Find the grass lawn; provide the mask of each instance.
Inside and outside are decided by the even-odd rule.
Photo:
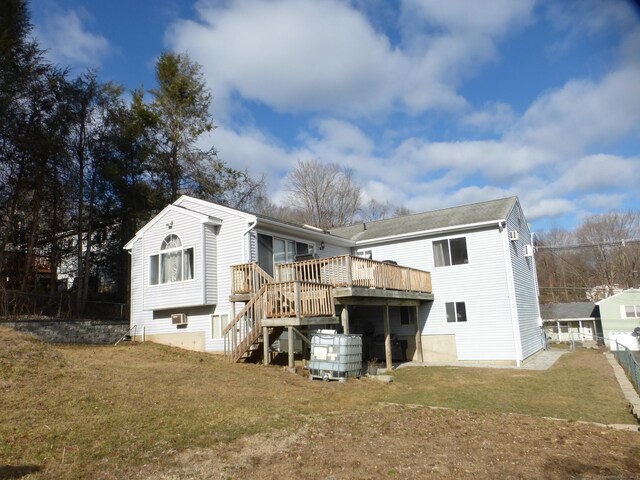
[[[603,355],[594,350],[579,350],[574,353],[563,355],[553,367],[546,371],[535,371],[508,369],[492,369],[444,367],[412,369],[408,368],[397,370],[395,375],[397,392],[388,392],[391,401],[401,403],[430,405],[489,412],[506,412],[610,424],[617,423],[633,423],[634,419],[628,412],[627,405],[612,374],[612,369]]]
[[[479,413],[484,420],[508,413],[605,423],[634,423],[605,358],[593,350],[564,355],[553,368],[545,372],[499,369],[453,368],[410,368],[398,370],[391,385],[365,379],[339,383],[311,382],[282,368],[227,363],[217,357],[152,344],[97,347],[48,345],[0,326],[0,478],[159,478],[159,472],[179,463],[182,454],[203,449],[219,449],[217,456],[224,459],[229,445],[286,432],[297,439],[308,434],[309,425],[323,426],[343,416],[356,415],[348,432],[369,431],[370,412],[377,411],[392,424],[396,415],[410,423],[414,417],[405,406],[394,412],[380,406],[387,403],[447,407],[464,410],[475,419]],[[195,474],[191,476],[174,476],[166,478],[219,478]],[[443,421],[442,414],[424,412],[419,415],[435,415]],[[640,454],[640,443],[632,448]],[[151,471],[148,477],[139,472]]]

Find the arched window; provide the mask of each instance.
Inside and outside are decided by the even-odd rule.
[[[170,234],[162,241],[159,254],[150,256],[150,284],[179,282],[194,279],[194,247],[184,248],[181,239],[176,234]]]

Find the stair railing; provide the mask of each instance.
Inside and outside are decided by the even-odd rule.
[[[135,336],[137,331],[137,325],[132,326],[129,330],[113,345],[116,346],[123,341],[129,336],[132,340]]]
[[[245,305],[243,308],[223,330],[225,358],[233,363],[240,358],[248,351],[250,346],[258,339],[261,334],[262,320],[265,314],[265,303],[267,284],[265,283],[260,288]]]

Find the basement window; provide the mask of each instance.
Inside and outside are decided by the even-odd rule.
[[[229,314],[221,314],[219,315],[211,315],[212,327],[212,338],[216,339],[223,338],[223,332],[229,323]]]

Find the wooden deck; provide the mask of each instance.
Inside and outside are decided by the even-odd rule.
[[[432,291],[431,277],[429,272],[348,255],[324,258],[277,265],[274,279],[253,263],[232,266],[232,297],[255,293],[264,283],[300,281],[326,285],[336,288],[351,289],[366,288],[380,291],[395,291],[431,295]],[[344,293],[350,290],[339,290]]]
[[[277,328],[340,323],[340,319],[336,315],[336,304],[391,305],[418,305],[422,302],[433,300],[431,277],[429,272],[348,255],[277,265],[274,279],[254,262],[231,266],[232,291],[230,298],[234,306],[233,319],[223,332],[225,340],[225,354],[231,361],[237,361],[259,342],[263,341]],[[244,302],[242,310],[236,314],[235,302]],[[348,323],[348,319],[342,318],[343,323]]]

